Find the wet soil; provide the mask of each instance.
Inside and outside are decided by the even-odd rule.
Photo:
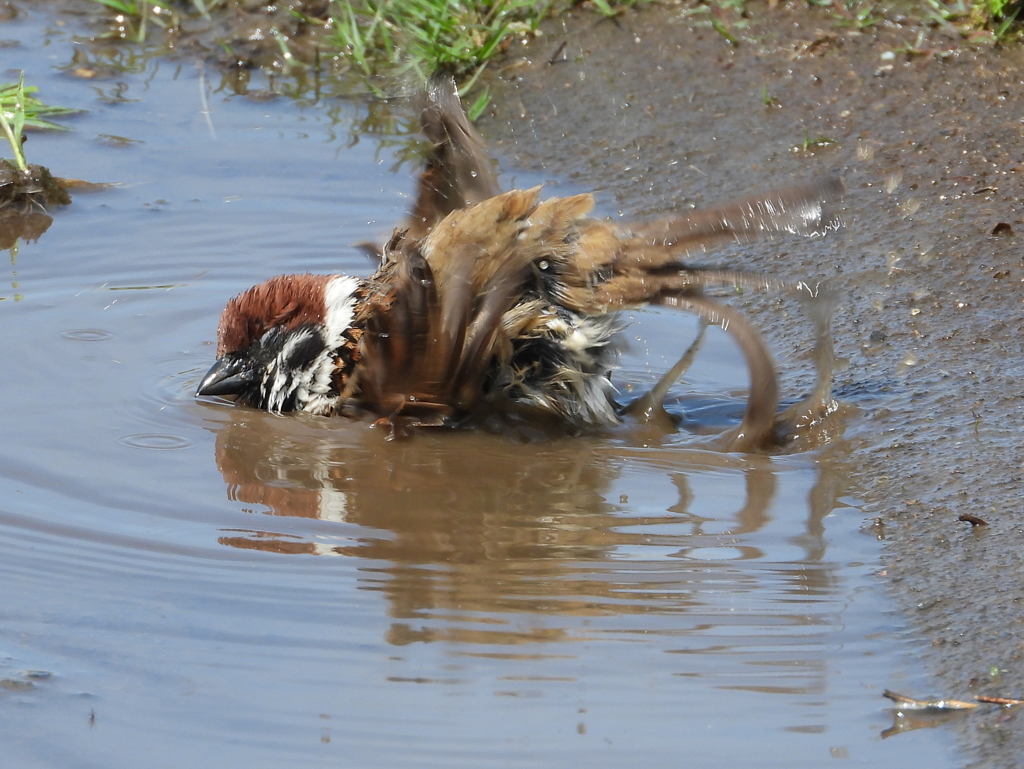
[[[71,204],[70,196],[58,180],[55,180],[49,170],[39,165],[31,164],[23,171],[8,161],[0,160],[0,211],[19,209],[23,211],[34,209],[43,210],[48,207]]]
[[[831,17],[800,8],[753,11],[737,47],[710,29],[693,31],[671,8],[628,14],[609,24],[583,15],[552,24],[507,67],[483,131],[521,166],[541,168],[603,193],[605,202],[629,216],[719,200],[795,179],[838,172],[847,183],[846,230],[838,245],[778,243],[723,254],[719,262],[795,280],[828,281],[842,298],[834,323],[837,353],[849,362],[836,376],[838,397],[862,411],[848,435],[855,493],[864,499],[865,525],[886,541],[879,575],[911,620],[922,659],[927,660],[942,696],[965,697],[978,693],[1016,695],[1024,690],[1024,528],[1021,436],[1024,418],[1022,308],[1024,213],[1024,126],[1019,105],[1024,54],[1019,48],[959,50],[946,57],[900,53],[916,29],[890,23],[864,32],[836,30]],[[1024,729],[1013,711],[957,721],[953,726],[971,765],[1015,766],[1024,752]],[[791,315],[772,298],[751,299],[746,307],[771,336],[786,372],[801,362],[788,354],[797,328]],[[957,520],[964,513],[981,517],[988,527]],[[564,61],[550,63],[564,41]]]

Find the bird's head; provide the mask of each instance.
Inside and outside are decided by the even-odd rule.
[[[197,388],[197,396],[234,396],[238,403],[273,412],[303,411],[324,415],[332,414],[338,406],[347,380],[358,357],[359,331],[352,326],[361,297],[362,282],[353,277],[303,274],[278,276],[248,290],[229,301],[221,316],[218,332],[217,360]]]

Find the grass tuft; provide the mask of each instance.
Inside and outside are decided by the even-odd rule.
[[[46,105],[32,95],[39,90],[33,86],[26,87],[24,83],[24,73],[21,73],[18,83],[0,85],[0,128],[11,147],[15,163],[19,170],[26,171],[27,165],[22,146],[24,140],[23,131],[26,126],[42,129],[67,130],[65,127],[47,120],[44,116],[52,117],[74,113],[73,109]]]
[[[146,41],[150,23],[162,29],[174,28],[180,25],[181,15],[188,12],[189,7],[205,19],[211,19],[210,11],[225,2],[225,0],[189,0],[188,4],[175,3],[171,0],[94,0],[94,2],[107,6],[119,14],[118,25],[112,35],[141,43]]]
[[[7,104],[5,102],[0,109],[0,124],[13,152],[15,164],[19,170],[23,172],[27,171],[27,165],[23,150],[23,129],[26,117],[24,101],[25,97],[24,76],[22,72],[19,82],[14,88],[11,98],[11,110],[8,114]],[[7,119],[10,113],[10,120]]]
[[[395,78],[404,78],[412,74],[415,79],[425,83],[436,72],[448,72],[461,83],[460,92],[463,96],[472,90],[488,62],[503,52],[515,37],[534,34],[551,6],[549,0],[498,0],[488,3],[471,0],[359,0],[350,3],[332,0],[330,41],[371,83],[375,76],[384,75]],[[482,113],[490,99],[486,88],[474,101],[469,111],[472,119]]]
[[[437,71],[447,72],[461,80],[468,80],[467,89],[490,60],[503,51],[515,36],[535,33],[540,22],[547,13],[550,2],[535,0],[499,0],[489,3],[467,0],[360,0],[350,3],[335,0],[332,4],[332,27],[331,41],[365,76],[406,74],[411,69],[424,81]]]

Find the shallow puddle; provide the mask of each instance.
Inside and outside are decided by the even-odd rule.
[[[73,59],[72,36],[40,15],[0,26],[0,36],[22,41],[4,65],[19,65],[48,102],[87,108],[68,135],[31,135],[28,157],[61,175],[122,186],[77,197],[44,235],[7,259],[0,291],[6,365],[0,384],[0,581],[5,585],[0,645],[0,733],[9,766],[585,766],[819,767],[836,758],[850,765],[953,765],[942,732],[928,728],[882,740],[892,721],[882,689],[924,690],[926,682],[874,577],[878,545],[846,488],[843,443],[809,454],[770,458],[720,454],[695,448],[692,436],[626,428],[610,436],[521,442],[481,433],[423,433],[396,443],[362,423],[266,414],[193,399],[195,385],[212,361],[217,317],[227,298],[270,275],[298,271],[368,273],[372,266],[352,243],[383,239],[408,206],[413,167],[391,173],[400,144],[368,138],[350,146],[350,126],[367,120],[369,106],[357,99],[253,101],[218,89],[219,77],[190,63],[140,60],[107,80],[82,80],[57,71]],[[714,330],[677,399],[708,428],[742,410],[743,364],[724,335]],[[621,385],[651,383],[689,343],[697,327],[691,318],[664,311],[644,314],[626,334]],[[520,186],[540,180],[505,170]]]

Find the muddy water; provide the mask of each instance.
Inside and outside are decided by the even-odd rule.
[[[1,307],[5,364],[0,384],[0,580],[5,587],[0,626],[0,722],[5,764],[22,767],[293,766],[733,766],[817,767],[835,758],[860,767],[887,762],[951,767],[943,732],[928,728],[883,740],[893,720],[879,696],[883,687],[920,691],[925,683],[901,624],[874,581],[879,542],[860,531],[864,517],[848,490],[845,444],[778,458],[724,455],[698,449],[691,434],[627,428],[611,435],[526,441],[481,434],[424,434],[397,444],[361,423],[266,414],[192,399],[195,385],[212,360],[216,318],[227,297],[271,274],[308,270],[366,273],[371,266],[351,243],[384,236],[407,207],[412,169],[395,172],[396,136],[349,141],[351,125],[367,122],[369,106],[359,99],[255,100],[237,96],[195,65],[141,57],[89,81],[59,72],[75,50],[70,30],[33,13],[0,27],[0,37],[22,41],[3,55],[53,102],[86,108],[69,135],[32,135],[29,156],[60,175],[121,184],[103,193],[79,194],[42,237],[5,258]],[[742,409],[743,364],[722,333],[713,333],[673,404],[698,431],[731,424]],[[696,327],[685,315],[644,313],[626,334],[620,388],[651,383],[689,341]],[[523,185],[544,178],[506,168],[506,178]]]

